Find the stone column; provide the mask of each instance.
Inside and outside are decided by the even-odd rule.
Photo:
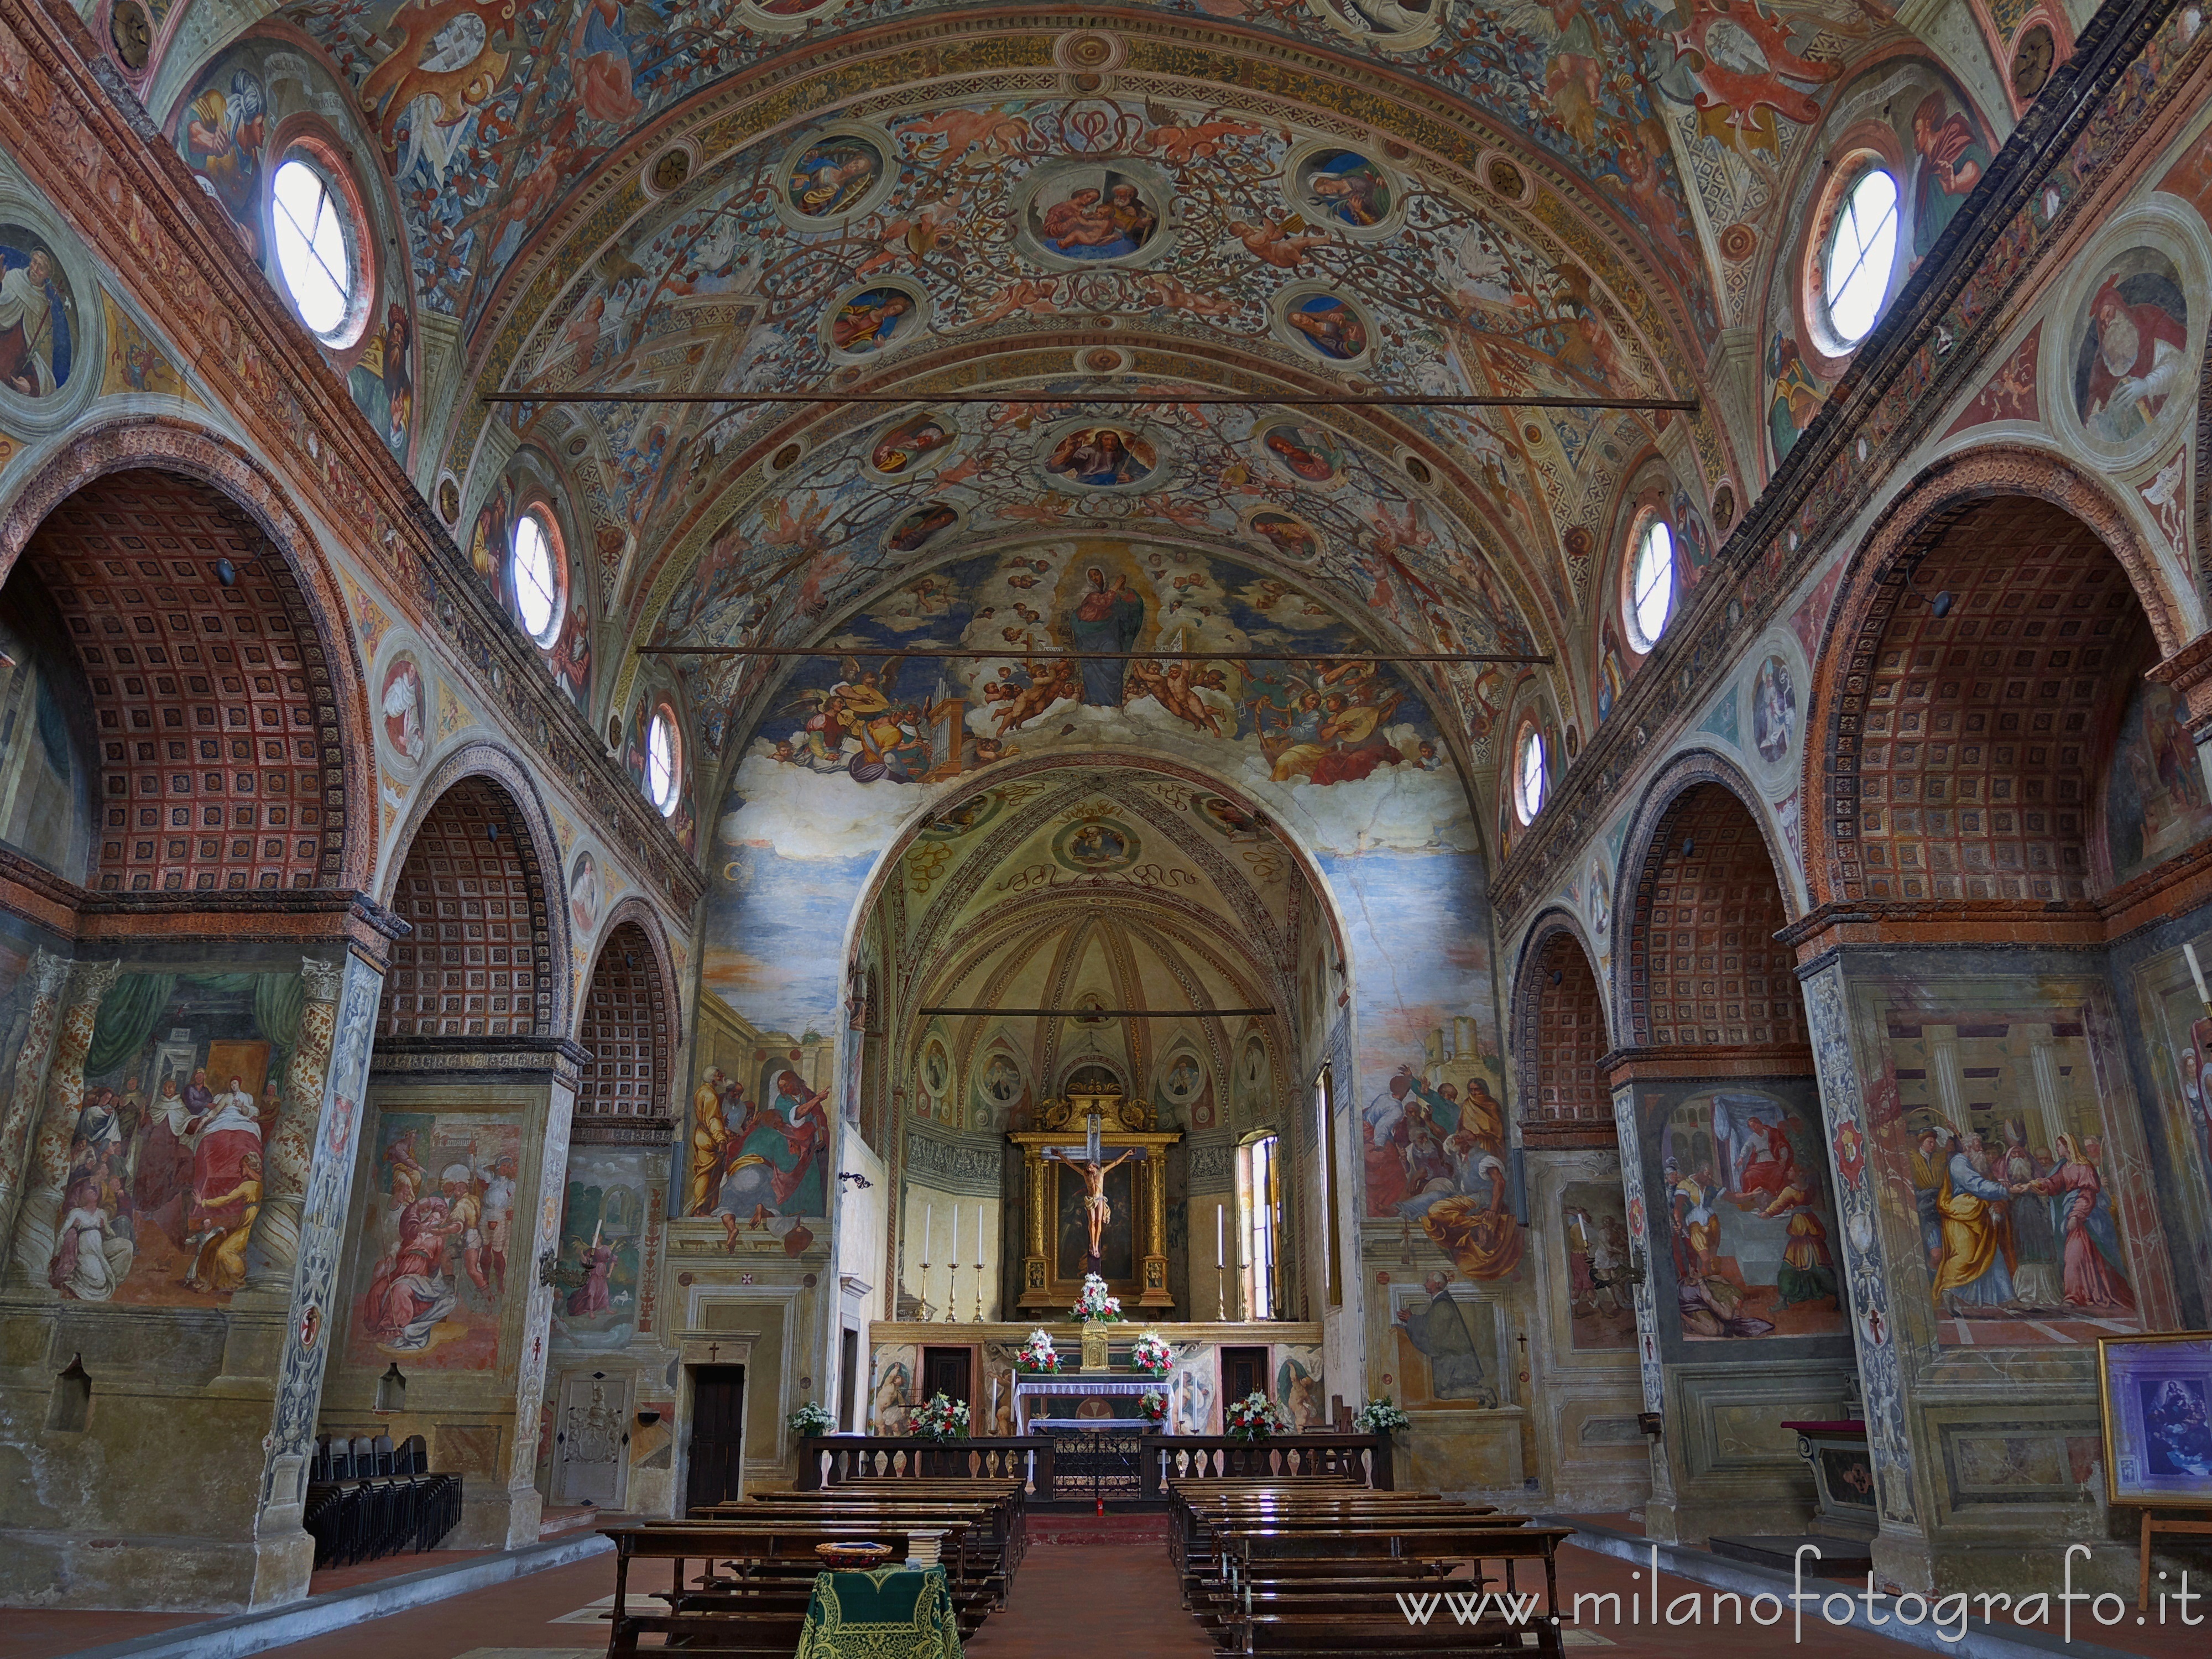
[[[2067,1132],[2067,1081],[2060,1074],[2058,1064],[2058,1042],[2048,1025],[2039,1028],[2028,1028],[2031,1047],[2031,1065],[2045,1137],[2042,1145],[2055,1151],[2058,1135]]]
[[[1929,1078],[1941,1109],[1954,1135],[1962,1137],[1972,1128],[1964,1096],[1963,1079],[1957,1043],[1956,1026],[1929,1026],[1924,1029],[1929,1049]]]
[[[576,1073],[574,1065],[555,1073],[546,1114],[538,1190],[527,1253],[509,1266],[511,1273],[519,1268],[527,1301],[523,1326],[523,1345],[517,1372],[512,1455],[507,1483],[507,1534],[502,1547],[513,1549],[538,1542],[544,1500],[534,1482],[555,1289],[540,1279],[539,1262],[557,1254],[559,1222],[564,1202]],[[515,1232],[520,1236],[523,1218],[518,1200]]]
[[[15,1231],[15,1259],[26,1285],[38,1290],[46,1290],[46,1273],[53,1254],[72,1140],[83,1097],[83,1071],[100,1005],[118,975],[119,963],[73,963],[46,1081],[44,1111],[39,1122],[26,1179],[26,1192]]]
[[[315,1430],[330,1345],[340,1339],[344,1323],[337,1308],[359,1130],[383,976],[380,970],[349,951],[340,965],[313,962],[299,1049],[309,1048],[308,1015],[317,1014],[313,1091],[293,1094],[275,1143],[293,1149],[270,1158],[299,1156],[301,1182],[292,1200],[290,1295],[270,1431],[264,1440],[252,1606],[276,1605],[305,1596],[313,1567],[313,1542],[300,1527],[309,1449]],[[296,1089],[307,1086],[297,1053],[287,1079]]]
[[[25,1033],[15,1059],[13,1089],[0,1110],[0,1241],[9,1237],[31,1152],[32,1127],[58,1034],[60,997],[70,965],[68,958],[38,950],[26,975],[33,990]]]
[[[264,1128],[264,1194],[251,1243],[254,1253],[247,1285],[254,1291],[288,1293],[299,1253],[303,1202],[324,1106],[344,967],[317,957],[302,957],[301,967],[305,999],[286,1076],[283,1111],[275,1126]]]

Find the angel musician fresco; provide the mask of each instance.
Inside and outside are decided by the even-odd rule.
[[[829,687],[802,690],[786,708],[805,714],[800,728],[773,744],[772,759],[823,774],[845,773],[857,781],[909,783],[988,763],[1012,752],[996,738],[960,737],[958,755],[939,755],[933,734],[939,718],[963,707],[959,697],[901,696],[898,685],[905,658],[896,654],[867,669],[854,655],[842,658],[838,678]],[[951,730],[962,730],[957,714]]]

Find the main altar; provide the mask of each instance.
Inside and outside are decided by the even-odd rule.
[[[1068,1308],[1080,1291],[1086,1273],[1097,1273],[1125,1304],[1155,1317],[1172,1315],[1166,1238],[1166,1149],[1182,1139],[1181,1131],[1163,1131],[1152,1104],[1111,1092],[1079,1092],[1042,1103],[1038,1127],[1010,1131],[1007,1139],[1024,1153],[1027,1229],[1018,1308],[1024,1311]],[[1103,1209],[1103,1222],[1082,1231],[1092,1211]]]

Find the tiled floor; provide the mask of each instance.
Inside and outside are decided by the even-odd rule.
[[[1033,1542],[1008,1605],[965,1644],[971,1659],[1204,1659],[1213,1645],[1183,1608],[1165,1548],[1155,1544]],[[272,1650],[277,1659],[596,1659],[605,1651],[604,1613],[613,1591],[614,1559],[604,1555]],[[1698,1584],[1662,1573],[1656,1596],[1662,1620],[1654,1626],[1650,1579],[1634,1564],[1570,1546],[1559,1553],[1560,1602],[1571,1612],[1577,1596],[1618,1595],[1617,1604],[1585,1601],[1593,1617],[1566,1633],[1570,1648],[1617,1650],[1621,1659],[1711,1659],[1717,1641],[1802,1652],[1817,1659],[1901,1659],[1915,1650],[1864,1631],[1829,1628],[1810,1605],[1801,1638],[1788,1619],[1764,1631],[1738,1622],[1732,1607]],[[46,1659],[191,1621],[170,1615],[10,1613],[0,1617],[0,1659]],[[2208,1630],[2156,1626],[2091,1628],[2085,1613],[2077,1618],[2076,1639],[2156,1659],[2203,1659]],[[632,1591],[659,1587],[661,1576],[642,1571],[633,1578]],[[1449,1620],[1449,1608],[1437,1608],[1431,1620]]]

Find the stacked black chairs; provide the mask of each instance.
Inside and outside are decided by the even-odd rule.
[[[434,1548],[459,1523],[464,1483],[459,1474],[429,1472],[426,1440],[418,1434],[395,1446],[389,1435],[321,1437],[313,1449],[302,1524],[316,1543],[315,1566],[349,1565],[409,1551],[418,1553]]]

